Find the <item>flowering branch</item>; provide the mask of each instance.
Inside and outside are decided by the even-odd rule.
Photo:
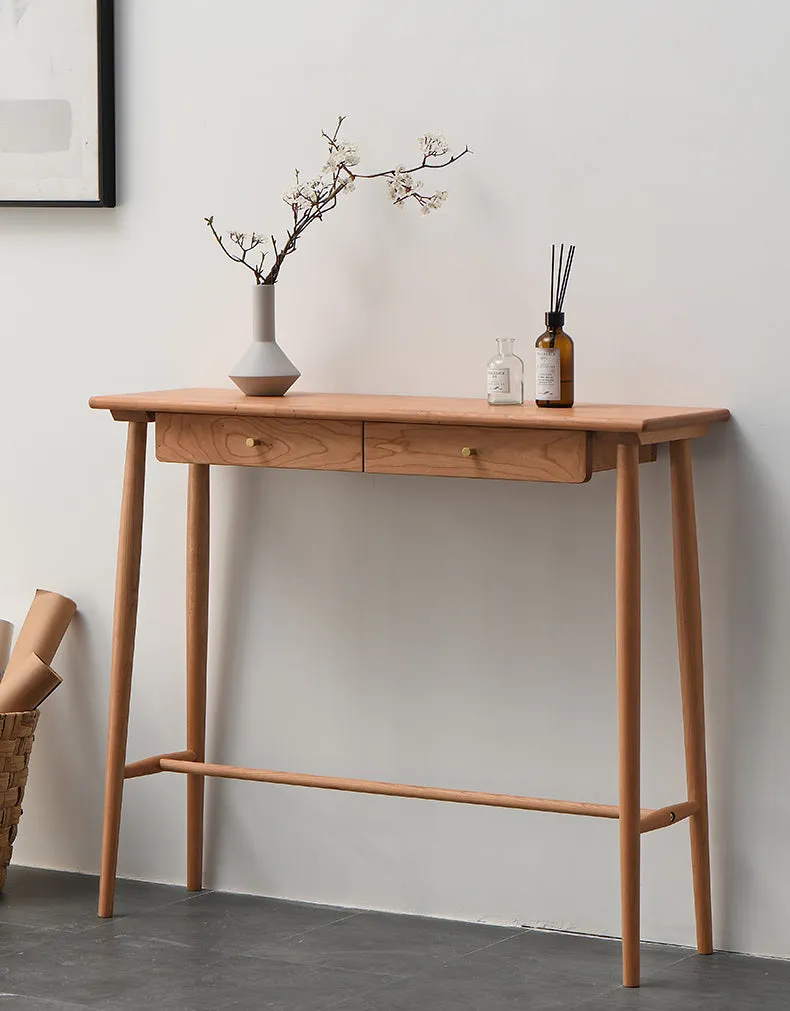
[[[422,154],[421,162],[409,170],[404,165],[373,173],[361,173],[353,171],[360,161],[358,147],[338,137],[345,117],[340,116],[332,135],[322,130],[322,136],[328,143],[328,156],[320,176],[306,182],[301,182],[299,170],[295,170],[295,185],[283,194],[283,201],[290,207],[292,220],[283,243],[279,248],[274,235],[270,235],[271,251],[268,239],[257,233],[248,234],[232,231],[222,234],[215,229],[213,216],[204,219],[214,237],[228,258],[247,267],[255,274],[257,284],[274,284],[286,257],[295,251],[298,241],[308,226],[336,208],[339,194],[353,192],[357,179],[384,179],[393,205],[400,206],[413,199],[425,215],[442,206],[447,197],[447,191],[422,192],[418,175],[425,169],[440,169],[448,167],[470,152],[468,147],[453,156],[444,136],[436,134],[424,134],[418,139]],[[274,256],[271,265],[265,260],[270,250]]]
[[[244,233],[231,230],[225,235],[218,233],[214,225],[214,219],[213,215],[204,220],[225,254],[233,261],[242,264],[254,272],[258,284],[265,283],[263,267],[267,253],[265,249],[266,238],[256,233],[252,233],[248,236]],[[250,262],[247,258],[248,254],[257,250],[257,262]],[[241,255],[234,254],[225,244],[226,242],[236,247]]]

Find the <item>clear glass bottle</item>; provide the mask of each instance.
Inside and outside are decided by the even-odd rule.
[[[574,402],[574,343],[571,337],[563,331],[565,316],[563,312],[546,312],[546,330],[536,342],[536,406],[541,407],[572,407]]]
[[[490,405],[511,405],[522,404],[524,399],[523,361],[513,353],[514,338],[497,338],[497,354],[488,362],[487,375],[487,398]]]

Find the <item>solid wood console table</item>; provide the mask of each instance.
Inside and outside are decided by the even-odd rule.
[[[187,774],[187,889],[202,888],[204,777],[211,776],[415,798],[619,819],[624,986],[639,986],[640,834],[689,819],[693,885],[698,951],[713,951],[711,910],[699,572],[690,440],[705,435],[709,424],[729,419],[725,409],[584,405],[568,409],[492,406],[479,400],[353,395],[292,394],[281,398],[249,398],[230,390],[176,390],[94,398],[89,403],[128,425],[115,593],[99,915],[112,916],[124,780],[166,771]],[[616,654],[618,713],[619,801],[616,805],[546,799],[216,765],[205,761],[206,683],[209,570],[209,466],[226,465],[582,483],[599,471],[616,469]],[[188,465],[186,607],[186,749],[125,764],[140,568],[147,426],[155,422],[157,459]],[[676,604],[687,785],[687,799],[657,810],[640,808],[640,543],[638,465],[655,460],[658,445],[669,443]]]

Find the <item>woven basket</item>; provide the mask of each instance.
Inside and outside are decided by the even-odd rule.
[[[39,714],[37,710],[20,713],[0,714],[0,893],[3,888],[22,809],[21,805],[28,776],[28,764]]]

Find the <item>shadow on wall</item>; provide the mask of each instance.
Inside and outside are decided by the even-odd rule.
[[[613,481],[603,478],[582,487],[359,474],[262,473],[228,468],[215,475],[210,655],[209,752],[215,761],[471,788],[567,795],[595,793],[601,769],[614,768],[614,702],[611,574],[614,536]],[[209,782],[206,830],[207,885],[214,885],[231,837],[240,849],[256,848],[235,822],[238,813],[224,784]],[[595,758],[571,773],[552,760],[551,740],[560,719],[594,749]],[[547,589],[546,572],[555,586],[557,558],[564,557],[562,577],[578,570],[592,574],[588,580],[564,578],[561,607]],[[573,650],[557,649],[556,623],[566,626],[568,614],[574,614]],[[275,870],[261,869],[255,885],[278,887]],[[602,724],[591,727],[588,709],[603,697]],[[560,683],[576,684],[571,700],[545,672],[554,670]],[[267,810],[259,788],[249,787],[251,804]],[[525,734],[530,754],[516,763]],[[250,860],[260,866],[260,841]],[[282,805],[305,803],[294,795]],[[411,809],[409,818],[429,817]],[[356,805],[363,821],[367,807]]]
[[[256,518],[266,515],[266,485],[255,470],[233,467],[228,473],[231,502],[222,539],[224,545],[220,563],[224,588],[221,604],[213,615],[211,628],[218,630],[209,636],[210,649],[209,668],[214,677],[213,691],[222,704],[208,706],[207,737],[212,761],[242,764],[234,758],[227,758],[233,751],[233,715],[243,700],[240,696],[240,680],[235,675],[242,667],[247,610],[254,557],[249,548],[248,533],[255,528]],[[220,830],[222,819],[215,798],[215,789],[219,784],[207,778],[204,846],[205,852],[204,863],[207,886],[211,886],[218,848],[222,845]],[[212,588],[216,583],[216,577],[212,572]]]
[[[36,773],[30,778],[38,799],[24,819],[24,838],[30,839],[34,830],[33,816],[37,815],[48,832],[58,824],[64,828],[59,834],[58,866],[72,870],[94,871],[99,862],[106,717],[105,692],[97,693],[93,687],[105,681],[108,664],[102,663],[98,671],[91,668],[96,656],[109,659],[109,651],[102,642],[100,650],[92,638],[90,620],[78,610],[73,619],[58,658],[58,664],[67,677],[67,690],[55,694],[43,709],[34,759]]]
[[[775,800],[784,777],[777,765],[776,742],[788,740],[784,727],[790,707],[790,690],[787,673],[787,619],[776,621],[776,603],[790,596],[790,566],[788,562],[787,517],[782,515],[782,496],[777,493],[776,447],[770,447],[771,437],[782,438],[767,431],[759,441],[745,434],[758,429],[745,418],[742,425],[734,421],[710,439],[705,453],[712,458],[723,448],[719,442],[725,438],[728,461],[726,485],[719,486],[713,510],[719,511],[717,536],[709,546],[713,556],[709,572],[711,596],[716,596],[716,586],[725,586],[712,643],[720,643],[724,654],[714,660],[714,645],[706,658],[709,675],[707,696],[712,709],[722,706],[712,732],[709,762],[714,789],[712,811],[713,844],[722,856],[716,890],[719,902],[716,943],[719,948],[783,954],[770,946],[778,925],[786,922],[785,892],[778,888],[770,895],[760,891],[760,857],[773,862],[787,846],[787,822]],[[756,838],[752,828],[758,815],[764,825],[770,809],[775,809],[776,835]],[[754,932],[759,922],[764,940],[760,948],[755,947]]]

